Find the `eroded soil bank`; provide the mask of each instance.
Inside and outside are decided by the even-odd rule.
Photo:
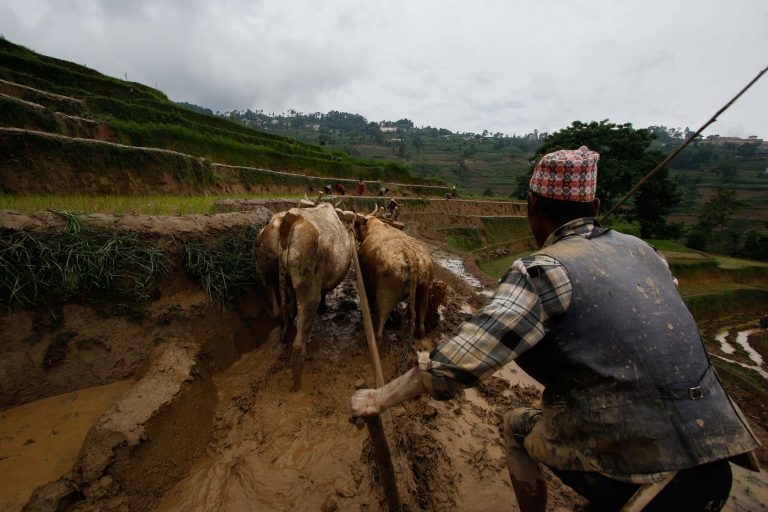
[[[74,303],[59,310],[60,320],[51,322],[45,313],[18,309],[0,315],[2,333],[13,333],[13,344],[3,340],[3,378],[16,371],[15,393],[2,393],[4,411],[0,412],[0,487],[27,492],[0,494],[0,510],[18,510],[33,497],[27,510],[157,510],[161,511],[340,510],[386,510],[366,430],[359,431],[347,422],[347,401],[357,379],[373,380],[352,271],[328,299],[328,307],[317,316],[300,392],[290,393],[291,377],[283,351],[258,295],[248,295],[236,306],[223,311],[178,269],[171,270],[141,320],[104,314],[104,310]],[[517,510],[502,453],[501,418],[508,408],[537,403],[540,390],[520,371],[511,364],[478,388],[464,391],[451,401],[437,402],[425,397],[392,409],[391,439],[402,498],[407,510],[466,511]],[[430,349],[485,300],[476,289],[441,267],[436,275],[447,287],[438,323],[415,348]],[[214,238],[241,224],[236,213],[197,219],[131,219],[165,241],[191,239],[202,233]],[[767,510],[768,494],[765,476],[735,470],[734,489],[727,510]],[[407,368],[414,354],[403,343],[404,310],[402,306],[391,318],[381,348],[385,379],[396,376],[405,352]],[[585,510],[585,502],[550,475],[550,510]],[[61,364],[43,371],[41,367],[46,349],[63,332],[69,332]],[[40,480],[60,478],[34,494],[27,474]],[[736,396],[749,418],[749,394]],[[181,234],[170,225],[184,225]],[[16,480],[5,480],[10,471]],[[765,429],[757,432],[765,440]]]

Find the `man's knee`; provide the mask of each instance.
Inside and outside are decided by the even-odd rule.
[[[541,411],[538,409],[524,407],[511,410],[505,414],[503,424],[503,431],[506,444],[514,443],[522,447],[525,438],[532,430],[534,426],[541,416]]]

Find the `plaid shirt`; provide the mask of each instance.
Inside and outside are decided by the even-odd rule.
[[[534,254],[515,261],[502,278],[498,287],[486,305],[476,312],[474,316],[460,325],[452,335],[432,351],[419,353],[418,360],[424,383],[430,394],[437,399],[449,399],[458,388],[475,386],[483,377],[491,374],[532,347],[545,336],[547,319],[563,314],[568,309],[571,299],[571,283],[564,267],[556,260],[547,256]],[[594,218],[582,218],[570,222],[555,230],[544,243],[545,248],[568,235],[588,235],[599,225]]]
[[[418,358],[423,381],[430,394],[437,399],[450,399],[458,388],[474,386],[484,377],[494,372],[532,347],[545,336],[547,320],[565,312],[570,305],[572,286],[566,271],[560,262],[548,256],[534,254],[515,261],[502,278],[499,286],[487,304],[470,319],[459,326],[452,336],[430,352],[420,352]],[[572,221],[555,230],[542,245],[546,247],[567,236],[576,235],[588,236],[599,224],[594,218],[580,218]],[[611,478],[639,484],[659,481],[672,473],[666,472],[649,474],[633,474],[621,475],[602,473]],[[660,255],[666,265],[666,260]]]

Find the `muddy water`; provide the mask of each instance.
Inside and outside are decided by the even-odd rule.
[[[97,419],[132,385],[133,381],[118,381],[108,385],[89,388],[48,398],[0,412],[0,511],[19,511],[37,487],[54,480],[72,468],[87,432]]]
[[[279,344],[272,341],[245,355],[231,367],[214,378],[220,399],[217,411],[215,438],[209,446],[207,455],[194,466],[188,476],[167,493],[156,510],[165,512],[186,511],[319,510],[323,503],[335,501],[342,509],[371,506],[379,499],[371,495],[371,484],[366,467],[360,460],[365,435],[347,422],[345,401],[354,389],[354,381],[370,374],[367,358],[361,349],[363,342],[359,311],[350,310],[356,305],[342,292],[328,297],[329,309],[316,320],[309,357],[304,366],[302,390],[290,393],[291,378]]]

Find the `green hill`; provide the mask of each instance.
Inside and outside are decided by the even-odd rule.
[[[379,161],[352,156],[342,151],[250,128],[223,118],[206,114],[171,102],[162,92],[144,85],[109,77],[83,66],[41,55],[0,38],[0,192],[17,194],[34,193],[143,193],[154,190],[172,193],[177,186],[179,194],[263,191],[265,186],[278,190],[295,189],[296,193],[316,188],[334,178],[356,181],[361,178],[375,182],[412,184],[439,184],[438,180],[426,180],[411,173],[410,166],[401,162]],[[373,182],[368,190],[375,190],[379,187]],[[283,172],[269,174],[262,169]]]

